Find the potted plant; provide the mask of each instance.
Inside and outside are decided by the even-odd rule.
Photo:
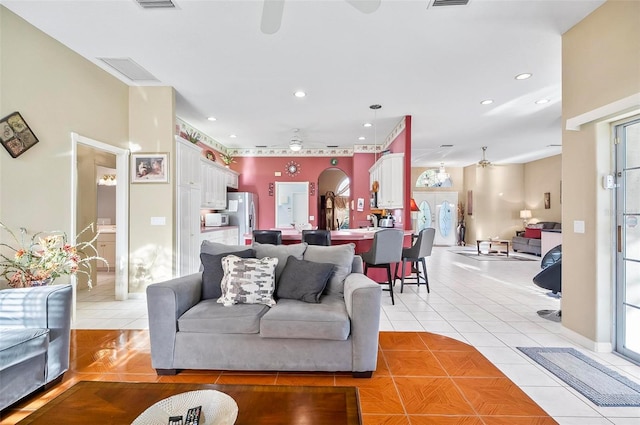
[[[66,233],[60,231],[44,232],[38,232],[29,237],[25,228],[20,228],[20,239],[15,233],[0,222],[0,229],[4,230],[13,238],[14,246],[7,243],[0,243],[0,248],[4,248],[4,252],[0,252],[0,276],[8,280],[8,285],[15,288],[48,285],[61,275],[74,275],[78,273],[83,273],[88,276],[88,285],[92,288],[91,273],[91,261],[95,260],[102,261],[108,266],[107,261],[98,255],[94,244],[97,239],[97,234],[87,242],[79,242],[74,245],[69,242]],[[77,235],[79,236],[88,231],[93,232],[93,222]]]
[[[220,159],[224,162],[228,169],[229,165],[229,164],[234,163],[236,162],[232,155],[227,153],[221,153],[220,155]]]

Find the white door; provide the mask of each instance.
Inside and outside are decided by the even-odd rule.
[[[436,229],[434,241],[434,245],[447,246],[453,246],[457,244],[457,236],[456,232],[457,224],[457,216],[458,192],[413,192],[413,197],[420,209],[418,216],[418,230],[428,227],[432,227]]]

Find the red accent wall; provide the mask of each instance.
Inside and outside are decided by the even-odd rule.
[[[273,196],[269,196],[269,183],[282,182],[302,182],[307,181],[315,184],[315,194],[309,196],[309,215],[314,216],[314,220],[310,222],[314,227],[318,225],[318,200],[320,195],[318,191],[318,177],[326,168],[339,168],[349,177],[352,185],[358,180],[353,174],[353,159],[349,157],[338,157],[338,165],[334,167],[330,163],[330,157],[235,157],[236,163],[231,164],[231,169],[240,172],[239,191],[258,193],[258,228],[267,229],[275,227],[275,186]],[[293,177],[288,176],[285,171],[285,166],[290,161],[294,161],[300,165],[300,173]],[[273,174],[277,171],[282,172],[281,176],[277,177]],[[366,177],[368,182],[368,171]]]
[[[350,228],[357,228],[360,221],[367,221],[366,217],[370,212],[370,199],[371,189],[369,183],[369,170],[375,162],[374,153],[354,153],[353,158],[353,168],[355,177],[352,181],[351,186],[352,199],[354,199],[355,208],[351,215]],[[357,198],[363,198],[365,203],[364,211],[360,212],[357,211]]]

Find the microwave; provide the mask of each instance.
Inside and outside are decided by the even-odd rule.
[[[228,214],[214,213],[206,213],[205,216],[205,227],[212,227],[229,226],[229,218]]]

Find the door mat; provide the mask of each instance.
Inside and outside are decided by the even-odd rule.
[[[541,261],[538,259],[529,258],[516,255],[510,253],[509,257],[503,254],[498,255],[496,254],[489,254],[491,255],[483,254],[479,255],[474,251],[450,251],[452,252],[466,257],[472,259],[479,261]]]
[[[521,351],[539,364],[544,367],[598,406],[605,407],[640,407],[640,385],[632,381],[572,348],[544,347],[516,347]]]

